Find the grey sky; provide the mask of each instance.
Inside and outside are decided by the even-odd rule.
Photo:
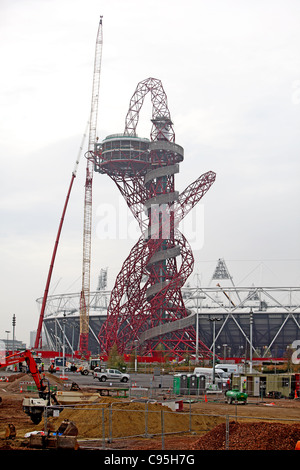
[[[232,267],[235,280],[241,280],[257,266],[266,266],[266,281],[284,285],[300,285],[299,220],[300,132],[300,5],[298,1],[183,0],[0,0],[0,56],[2,73],[0,77],[1,119],[0,137],[1,155],[0,192],[1,228],[1,253],[0,339],[11,326],[12,314],[17,315],[17,339],[29,340],[29,331],[37,328],[38,314],[35,299],[43,295],[47,274],[63,204],[90,110],[94,51],[99,17],[103,14],[104,36],[98,129],[100,139],[111,133],[123,132],[129,101],[138,82],[151,76],[163,81],[176,133],[176,142],[184,147],[186,154],[176,181],[179,192],[206,170],[217,172],[216,182],[203,200],[204,224],[204,244],[194,249],[195,269],[205,282],[213,271],[214,261],[223,256]],[[81,287],[83,206],[85,162],[83,155],[72,194],[59,248],[50,291],[79,291]],[[109,266],[109,288],[135,240],[131,237],[119,240],[101,240],[97,234],[101,204],[112,203],[118,212],[126,209],[111,181],[105,176],[94,174],[92,288],[96,287],[98,271],[104,266]],[[150,104],[145,103],[138,128],[139,136],[150,137]]]

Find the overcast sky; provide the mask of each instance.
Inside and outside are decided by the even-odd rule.
[[[53,247],[65,198],[90,112],[94,53],[99,17],[103,15],[103,50],[98,123],[100,141],[109,134],[123,132],[129,101],[139,81],[152,77],[160,79],[166,92],[178,144],[184,147],[185,157],[176,180],[177,189],[181,191],[204,172],[211,170],[217,173],[216,181],[190,220],[191,227],[197,226],[198,235],[194,241],[195,273],[200,273],[202,283],[208,282],[218,258],[224,257],[237,285],[240,281],[299,286],[300,282],[300,219],[299,214],[300,138],[300,4],[298,0],[45,0],[0,0],[0,86],[1,108],[0,144],[1,151],[0,196],[1,223],[0,260],[0,339],[6,337],[6,330],[12,331],[12,314],[17,316],[16,338],[28,342],[30,331],[36,329],[39,315],[35,299],[43,295]],[[127,208],[107,176],[94,174],[93,201],[92,289],[96,288],[98,273],[102,267],[108,267],[109,287],[113,286],[115,277],[138,236],[130,216],[126,220],[128,230],[119,224]],[[50,293],[79,292],[81,287],[84,180],[86,162],[83,154],[72,192],[54,268]],[[105,240],[101,230],[101,215],[106,205],[111,205],[117,217],[114,237]],[[150,137],[150,104],[145,103],[138,128],[140,137]],[[256,280],[247,273],[259,273]]]

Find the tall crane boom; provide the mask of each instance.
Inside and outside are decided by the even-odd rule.
[[[87,130],[82,138],[82,142],[80,148],[72,175],[67,195],[63,209],[53,251],[50,265],[47,278],[43,299],[36,336],[34,346],[35,350],[42,346],[42,329],[44,317],[45,312],[47,303],[49,289],[50,285],[56,256],[62,229],[67,208],[73,184],[76,177],[78,167],[80,158],[86,135]]]
[[[89,355],[88,348],[89,322],[90,283],[91,240],[92,218],[92,193],[93,171],[93,159],[90,158],[94,151],[96,140],[99,95],[101,68],[103,38],[102,23],[102,17],[101,15],[98,29],[95,52],[92,94],[90,118],[89,138],[86,173],[84,205],[83,250],[82,285],[80,300],[80,332],[79,351],[81,355],[85,357]]]

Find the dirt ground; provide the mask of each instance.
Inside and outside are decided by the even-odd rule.
[[[98,448],[132,450],[162,450],[222,450],[226,449],[235,450],[294,450],[297,442],[300,441],[300,400],[279,399],[275,400],[266,399],[262,401],[255,398],[249,400],[248,404],[229,405],[222,400],[214,401],[210,396],[207,402],[203,399],[199,402],[184,402],[183,411],[166,412],[164,420],[164,439],[161,438],[161,410],[166,411],[166,407],[157,403],[149,404],[147,427],[149,437],[128,438],[125,436],[144,434],[145,426],[145,404],[118,398],[117,408],[122,411],[111,420],[110,411],[111,403],[117,399],[100,397],[97,401],[104,409],[97,407],[89,412],[88,419],[86,410],[63,410],[58,418],[48,418],[48,423],[55,431],[65,418],[74,422],[78,428],[79,449]],[[31,377],[23,374],[10,375],[10,382],[0,382],[0,446],[0,450],[29,449],[29,438],[25,437],[26,433],[38,430],[44,430],[44,421],[35,426],[22,409],[22,402],[25,395],[23,389],[20,393],[21,382],[32,381]],[[59,390],[64,390],[64,384],[59,378],[49,375],[50,384],[56,384]],[[13,439],[6,438],[8,424],[14,424],[17,436]],[[189,429],[192,424],[192,431],[176,435],[177,429]],[[110,423],[112,423],[114,439],[110,439]],[[104,430],[105,440],[101,437],[101,426]],[[190,422],[190,410],[193,417]]]

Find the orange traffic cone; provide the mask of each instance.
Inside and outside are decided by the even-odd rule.
[[[205,394],[205,402],[207,402],[207,396]]]
[[[297,399],[298,398],[296,389],[295,392],[295,394],[294,398]]]

